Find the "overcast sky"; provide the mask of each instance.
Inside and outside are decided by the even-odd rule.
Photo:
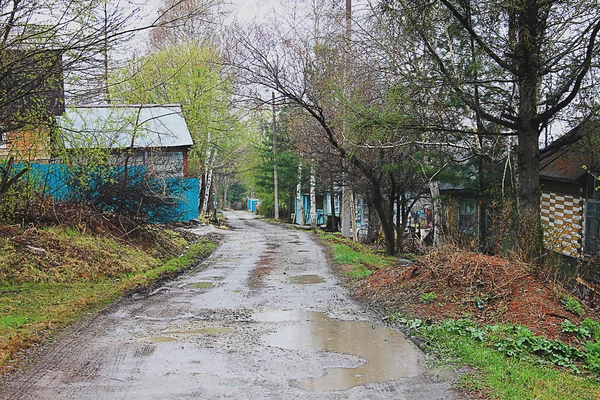
[[[280,2],[277,0],[232,0],[232,9],[234,10],[231,17],[243,23],[246,22],[250,22],[254,21],[261,22],[273,15],[274,11],[281,11],[282,7]]]

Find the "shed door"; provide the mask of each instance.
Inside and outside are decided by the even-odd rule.
[[[585,254],[591,254],[597,252],[599,243],[600,235],[600,202],[588,200],[586,208],[585,229]]]

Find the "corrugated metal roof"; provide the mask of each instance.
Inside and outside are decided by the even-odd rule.
[[[176,104],[167,104],[165,105],[111,105],[81,106],[68,108],[59,119],[59,125],[64,135],[65,147],[70,148],[129,148],[133,141],[133,148],[168,147],[191,146],[193,142],[180,106]]]
[[[563,151],[541,160],[540,169],[540,178],[574,182],[587,173],[585,167],[590,170],[597,169],[599,162],[599,157],[589,144],[585,143],[580,143],[570,146]]]

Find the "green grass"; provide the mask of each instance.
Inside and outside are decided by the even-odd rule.
[[[53,331],[79,319],[87,313],[97,311],[127,292],[150,285],[157,280],[174,275],[192,266],[201,257],[208,255],[216,246],[210,241],[202,240],[191,246],[185,254],[173,258],[163,263],[156,261],[148,263],[147,255],[139,252],[138,267],[117,277],[112,276],[92,281],[86,280],[65,283],[57,282],[53,283],[37,282],[0,283],[0,370],[9,364],[19,350],[41,341]],[[111,250],[128,252],[131,262],[136,262],[136,258],[131,256],[137,251],[124,249],[122,245],[115,245]]]
[[[470,391],[482,392],[495,399],[518,400],[530,399],[549,400],[583,400],[600,399],[600,383],[594,378],[575,371],[578,367],[584,369],[584,361],[590,365],[589,359],[577,361],[572,370],[567,368],[557,368],[548,361],[535,356],[512,357],[506,354],[516,350],[510,346],[513,331],[519,332],[527,338],[530,347],[552,344],[541,337],[538,342],[534,341],[516,327],[507,327],[505,331],[490,334],[485,332],[475,324],[471,326],[465,326],[463,331],[450,329],[442,323],[428,325],[426,329],[418,329],[424,325],[420,320],[409,320],[393,315],[387,321],[392,322],[401,320],[414,330],[417,336],[427,339],[429,351],[439,356],[442,364],[451,363],[461,366],[466,365],[472,367],[472,373],[461,376],[456,385]],[[337,264],[347,265],[351,267],[346,274],[355,279],[361,279],[370,275],[374,270],[394,266],[395,259],[381,255],[364,246],[352,243],[336,235],[320,233],[320,237],[331,250],[333,261]],[[432,292],[421,294],[422,302],[434,301],[437,296]],[[577,329],[591,332],[597,329],[595,325],[588,323]],[[504,352],[493,344],[503,341],[505,345]],[[448,325],[461,325],[460,321],[449,320]],[[492,342],[482,340],[485,335],[492,335]],[[555,345],[558,349],[562,350],[561,345]],[[557,355],[553,353],[550,358]]]
[[[385,268],[392,266],[395,258],[383,256],[377,253],[366,246],[359,244],[335,234],[319,232],[321,239],[330,246],[332,253],[332,259],[335,264],[349,266],[351,268],[345,273],[354,280],[360,280],[372,274],[374,270]]]
[[[594,379],[575,374],[567,370],[541,365],[535,361],[525,361],[507,356],[486,344],[455,332],[449,332],[441,328],[434,328],[424,335],[430,340],[430,349],[447,360],[453,360],[459,364],[467,364],[475,369],[473,374],[462,377],[458,384],[468,390],[479,391],[485,391],[491,398],[520,400],[524,399],[555,400],[562,399],[566,400],[577,399],[583,400],[600,399],[600,384]]]

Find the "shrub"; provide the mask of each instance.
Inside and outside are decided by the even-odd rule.
[[[579,301],[574,298],[570,296],[566,298],[564,306],[565,309],[570,312],[581,317],[581,316],[585,315],[585,311],[583,307]]]
[[[420,296],[420,300],[418,300],[422,303],[430,303],[436,300],[437,298],[437,294],[434,292],[430,292],[428,293],[421,293]]]

